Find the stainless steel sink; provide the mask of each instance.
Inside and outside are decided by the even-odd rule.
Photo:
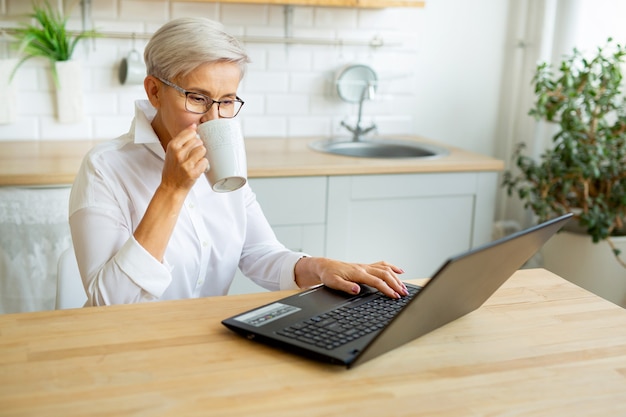
[[[356,141],[348,139],[330,139],[328,140],[319,140],[309,144],[311,149],[321,152],[347,156],[367,158],[437,158],[445,156],[450,152],[444,148],[419,142],[409,140],[389,139],[363,139]]]

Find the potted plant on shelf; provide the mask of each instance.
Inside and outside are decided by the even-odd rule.
[[[590,247],[610,246],[608,260],[602,261],[616,272],[619,282],[608,289],[594,291],[621,304],[626,305],[626,264],[617,241],[626,240],[626,226],[626,101],[622,92],[623,80],[622,69],[626,48],[609,39],[605,47],[598,48],[594,56],[586,57],[575,48],[573,54],[562,61],[556,75],[547,63],[538,64],[533,79],[536,101],[529,113],[537,119],[556,124],[557,128],[552,140],[552,146],[541,155],[538,161],[524,154],[524,144],[519,144],[512,155],[517,171],[505,171],[503,182],[509,196],[516,194],[533,213],[541,220],[568,212],[576,214],[571,226],[579,232],[578,239],[588,242]],[[560,236],[571,232],[563,232],[549,242],[553,250],[548,254],[549,244],[544,249],[544,262],[547,268],[584,287],[589,286],[572,277],[577,270],[595,280],[605,276],[595,266],[591,266],[588,252],[575,255],[580,249],[568,249]],[[565,266],[555,266],[559,263],[551,257],[562,257]],[[621,294],[616,294],[615,285],[622,285]],[[575,265],[578,260],[588,265]]]
[[[35,24],[23,24],[15,30],[19,53],[23,56],[17,64],[12,74],[26,61],[35,57],[40,57],[49,60],[57,98],[57,118],[62,123],[79,121],[82,117],[82,92],[81,62],[72,59],[76,45],[81,39],[92,38],[99,36],[95,30],[83,31],[77,34],[73,34],[66,29],[67,19],[61,12],[53,7],[50,2],[46,1],[40,4],[33,3],[33,13],[28,16],[35,20]]]

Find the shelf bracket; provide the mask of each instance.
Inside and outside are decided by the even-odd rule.
[[[293,37],[293,21],[294,9],[293,5],[284,5],[284,38],[289,39]]]

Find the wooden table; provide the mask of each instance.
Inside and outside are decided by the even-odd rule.
[[[277,416],[622,416],[626,415],[626,311],[542,269],[519,271],[478,310],[404,346],[353,369],[317,363],[243,339],[224,328],[219,320],[254,306],[274,300],[287,293],[268,293],[119,306],[5,315],[0,317],[0,416]]]

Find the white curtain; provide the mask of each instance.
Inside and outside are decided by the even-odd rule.
[[[11,313],[54,309],[55,305],[57,278],[57,263],[61,253],[71,245],[68,220],[68,205],[70,188],[32,188],[0,187],[0,313]]]
[[[508,47],[507,56],[502,84],[500,123],[498,127],[499,137],[495,152],[496,156],[505,161],[505,169],[512,169],[511,155],[516,144],[525,142],[527,154],[537,156],[550,144],[553,133],[553,127],[535,121],[528,113],[533,104],[534,95],[531,83],[536,66],[540,62],[560,63],[564,55],[570,54],[575,44],[580,28],[580,18],[581,4],[586,0],[510,0]],[[508,198],[505,190],[500,188],[496,211],[496,220],[517,224],[521,227],[527,226],[533,222],[531,214],[523,209],[522,203],[515,197]]]

